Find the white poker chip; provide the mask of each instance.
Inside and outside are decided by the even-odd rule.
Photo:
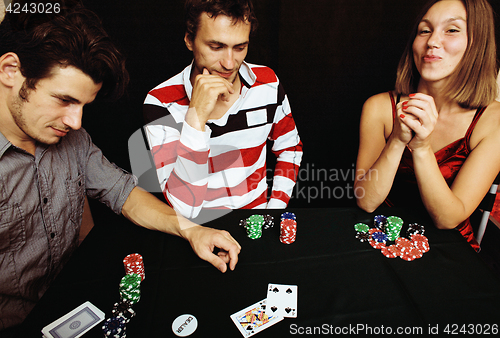
[[[197,319],[193,315],[187,314],[183,314],[178,317],[173,321],[172,326],[172,330],[176,336],[183,337],[185,337],[191,335],[197,328],[198,324]]]

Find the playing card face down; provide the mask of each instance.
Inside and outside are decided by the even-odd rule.
[[[233,321],[239,330],[243,337],[249,337],[256,334],[282,320],[283,320],[283,316],[272,315],[268,315],[265,313],[266,307],[266,299],[265,299],[237,312],[230,316]]]
[[[267,302],[266,313],[268,316],[272,315],[276,315],[285,317],[290,318],[297,318],[297,299],[298,287],[294,285],[274,284],[270,283],[267,290],[267,296],[266,300]]]

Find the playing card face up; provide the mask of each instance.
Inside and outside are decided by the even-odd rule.
[[[267,302],[266,313],[268,316],[275,315],[291,318],[297,318],[297,295],[298,289],[296,285],[269,284],[267,292]]]
[[[268,315],[265,313],[266,305],[266,301],[265,299],[241,310],[230,316],[233,321],[238,328],[243,337],[249,337],[256,334],[282,320],[283,320],[283,316],[272,315]]]
[[[44,337],[51,338],[75,338],[80,337],[85,333],[104,319],[104,313],[89,302],[86,302],[64,316],[43,328],[42,331]]]

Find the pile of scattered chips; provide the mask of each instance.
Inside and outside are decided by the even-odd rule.
[[[121,280],[119,286],[120,302],[114,304],[112,311],[112,317],[106,320],[102,327],[103,332],[105,337],[111,337],[122,338],[126,337],[126,325],[135,316],[135,312],[131,307],[140,300],[140,284],[145,278],[145,271],[142,256],[136,253],[128,255],[124,258],[123,262],[126,274]]]
[[[252,239],[259,239],[262,235],[262,230],[268,229],[274,227],[274,218],[270,215],[260,215],[256,214],[244,219],[240,220],[239,225],[245,228],[247,233],[247,236]]]
[[[296,218],[295,214],[290,212],[286,212],[281,215],[280,230],[280,242],[285,244],[289,244],[293,243],[296,239],[297,225]]]
[[[374,217],[374,227],[371,229],[369,225],[362,223],[358,223],[354,225],[356,232],[356,238],[362,242],[368,242],[373,248],[381,250],[382,254],[388,258],[394,258],[399,257],[407,261],[411,261],[422,257],[424,253],[430,251],[430,246],[427,238],[423,235],[425,231],[423,226],[417,223],[413,223],[409,225],[406,234],[408,238],[400,237],[401,230],[403,225],[403,220],[396,216],[385,217],[384,215],[378,215]],[[392,245],[387,242],[394,242]]]

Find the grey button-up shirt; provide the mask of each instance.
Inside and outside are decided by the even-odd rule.
[[[104,203],[116,213],[121,213],[122,206],[136,184],[135,177],[110,163],[92,142],[90,136],[81,128],[77,131],[70,131],[58,144],[49,146],[38,144],[34,156],[21,149],[14,146],[0,133],[0,330],[20,323],[26,316],[43,294],[77,247],[80,227],[82,219],[85,194]]]

